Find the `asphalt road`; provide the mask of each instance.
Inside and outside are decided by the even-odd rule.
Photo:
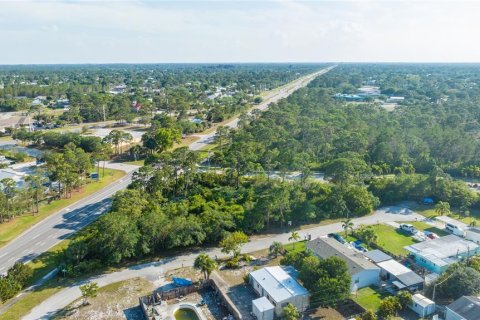
[[[100,287],[113,283],[137,277],[142,277],[152,282],[157,280],[167,271],[173,270],[183,266],[192,266],[195,259],[199,253],[207,252],[210,256],[224,257],[219,248],[210,248],[202,251],[190,252],[186,254],[160,260],[160,261],[133,266],[123,270],[94,277],[71,286],[60,291],[38,305],[26,316],[21,319],[26,320],[32,320],[49,319],[56,313],[77,299],[81,297],[79,286],[89,281],[97,282]],[[417,219],[420,221],[426,218],[414,212],[407,214],[399,214],[399,207],[386,207],[378,209],[374,214],[369,216],[353,219],[354,225],[366,224],[387,223],[397,221],[411,221]],[[287,232],[268,236],[256,237],[242,247],[242,252],[247,253],[265,249],[269,247],[273,241],[278,241],[285,244],[289,242],[290,232]],[[309,234],[314,238],[327,235],[328,233],[339,232],[343,230],[340,222],[327,225],[319,226],[299,231],[301,238],[303,238]]]
[[[0,274],[5,273],[16,261],[27,262],[31,260],[92,222],[102,214],[107,211],[111,204],[111,197],[118,191],[126,188],[131,181],[132,174],[130,172],[128,175],[98,192],[77,202],[67,208],[65,208],[43,220],[23,233],[4,247],[0,248]],[[267,108],[270,103],[275,102],[286,97],[296,90],[306,85],[315,78],[331,70],[335,66],[332,66],[296,80],[280,89],[273,92],[265,98],[264,102],[255,107],[255,109],[263,110]],[[201,139],[190,145],[190,149],[194,150],[198,150],[212,142],[216,132],[214,130],[211,134],[201,135]],[[129,172],[133,170],[132,166],[110,163],[109,167],[122,170]],[[238,125],[238,118],[235,118],[225,125],[233,128]]]
[[[319,71],[304,77],[298,79],[264,97],[264,101],[253,108],[248,114],[251,114],[253,110],[260,110],[262,111],[268,108],[269,105],[289,96],[293,92],[305,86],[317,77],[326,73],[337,66],[330,66]],[[201,138],[188,146],[192,150],[200,150],[209,144],[213,143],[216,134],[216,130],[210,133],[201,135],[193,135]],[[239,117],[237,117],[224,124],[225,127],[234,128],[238,126],[239,121]]]
[[[96,193],[91,195],[48,217],[24,232],[5,246],[0,249],[0,274],[5,273],[16,261],[27,262],[35,258],[39,255],[68,237],[72,234],[89,224],[96,219],[110,207],[112,195],[118,191],[126,188],[131,183],[132,171],[122,178]]]
[[[30,261],[95,220],[102,214],[107,211],[111,204],[111,197],[118,191],[124,189],[130,184],[132,176],[132,171],[124,177],[100,191],[73,204],[48,217],[23,233],[4,247],[0,249],[0,274],[4,273],[17,261],[26,262]],[[269,104],[286,97],[296,90],[305,86],[315,78],[333,69],[336,66],[332,66],[296,80],[278,90],[276,90],[264,98],[265,101],[255,107],[254,109],[263,110],[267,109]],[[198,136],[201,138],[189,146],[191,150],[199,150],[213,142],[216,132],[216,130],[208,134]],[[237,117],[224,125],[233,128],[238,126],[239,119]]]

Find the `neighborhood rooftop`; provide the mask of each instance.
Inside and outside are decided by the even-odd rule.
[[[423,307],[426,307],[432,304],[434,304],[434,302],[426,297],[418,293],[412,296],[412,301],[417,304]]]
[[[479,246],[473,242],[465,240],[454,235],[448,235],[440,238],[411,245],[405,247],[406,250],[425,258],[439,266],[444,266],[456,261],[458,255],[470,252],[474,253]]]
[[[363,253],[363,254],[375,263],[380,263],[380,262],[389,260],[394,259],[389,255],[380,250],[376,249],[371,251],[370,251]]]
[[[307,248],[314,252],[315,254],[324,259],[334,256],[341,258],[346,261],[349,271],[353,274],[359,272],[363,270],[372,269],[380,269],[369,261],[361,254],[347,247],[336,240],[331,238],[317,238],[307,243]]]
[[[471,320],[478,320],[480,316],[480,298],[472,296],[464,296],[451,303],[447,308],[453,311],[462,317],[462,319]]]
[[[253,271],[250,275],[255,281],[259,283],[264,290],[271,296],[273,300],[277,301],[283,301],[291,296],[307,295],[308,291],[304,288],[282,268],[278,266],[271,267],[266,267],[262,269]]]

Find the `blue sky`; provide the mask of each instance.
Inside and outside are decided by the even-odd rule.
[[[480,29],[480,2],[436,1],[260,1],[24,1],[0,1],[0,64],[35,63],[93,63],[194,62],[285,62],[350,61],[480,62],[480,43],[478,36]]]

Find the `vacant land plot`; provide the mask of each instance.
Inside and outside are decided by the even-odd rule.
[[[374,228],[378,236],[377,244],[382,247],[385,251],[389,252],[395,255],[406,255],[409,253],[403,247],[414,244],[415,242],[411,236],[400,230],[387,225],[379,224],[374,226]]]
[[[154,288],[150,282],[144,279],[138,278],[128,280],[108,285],[99,289],[97,297],[90,299],[88,305],[82,307],[82,301],[76,301],[57,315],[54,319],[125,319],[138,320],[143,319],[143,315],[139,306],[138,298],[143,295],[150,294]]]

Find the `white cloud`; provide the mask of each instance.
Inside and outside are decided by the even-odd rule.
[[[480,7],[480,2],[439,2],[315,1],[304,2],[290,1],[213,1],[169,2],[115,1],[102,2],[70,1],[59,2],[24,1],[20,2],[0,2],[0,35],[7,50],[0,50],[0,63],[54,63],[99,62],[252,61],[480,61],[480,48],[475,39],[480,29],[480,22],[477,17]]]

